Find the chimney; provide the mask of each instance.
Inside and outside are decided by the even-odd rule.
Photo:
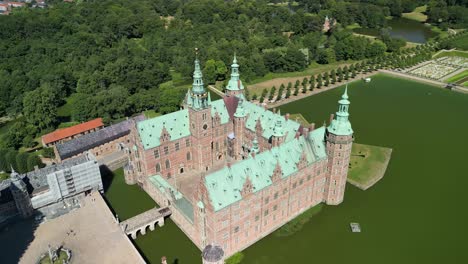
[[[161,259],[161,264],[167,264],[167,260],[165,256],[164,255]]]
[[[315,130],[315,123],[311,123],[310,126],[309,130],[310,132]]]
[[[331,125],[331,123],[334,118],[334,114],[330,114],[330,118],[329,122]]]
[[[256,151],[252,151],[251,154],[252,158],[255,158],[256,153],[254,152]]]
[[[297,133],[296,131],[295,137],[296,139],[299,138],[300,134],[299,130]]]
[[[230,168],[231,168],[231,161],[227,161],[227,167]]]
[[[306,136],[306,139],[309,135],[309,129],[304,127],[302,131],[302,132],[305,138]]]
[[[286,113],[285,118],[286,121],[288,121],[290,116],[290,114],[288,113]]]

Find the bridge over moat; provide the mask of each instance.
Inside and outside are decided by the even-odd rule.
[[[122,229],[127,235],[131,235],[131,237],[135,240],[139,230],[142,235],[146,235],[146,228],[149,227],[150,231],[154,230],[156,223],[160,226],[164,226],[164,218],[168,216],[173,212],[167,207],[162,208],[154,208],[124,221],[119,224]]]

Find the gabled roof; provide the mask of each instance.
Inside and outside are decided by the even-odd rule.
[[[229,122],[230,116],[226,107],[223,99],[218,99],[220,100],[213,101],[211,104],[211,113],[212,117],[215,117],[215,114],[218,113],[220,117],[221,121],[221,124],[227,124],[225,123]]]
[[[160,139],[163,128],[164,127],[170,136],[170,140],[176,140],[185,137],[190,136],[189,121],[189,115],[187,109],[183,109],[178,111],[161,116],[139,122],[137,125],[138,132],[140,136],[141,141],[145,150],[150,149],[156,147],[160,145]]]
[[[84,152],[88,150],[126,135],[129,134],[131,129],[137,121],[145,119],[143,115],[140,115],[127,120],[126,120],[110,126],[84,135],[72,140],[57,144],[56,147],[58,153],[62,160]]]
[[[67,128],[59,129],[51,133],[42,136],[42,140],[44,144],[48,144],[54,142],[88,131],[96,128],[103,127],[104,125],[102,121],[102,118],[98,118],[93,120],[73,126]]]
[[[228,112],[231,119],[233,119],[235,113],[238,105],[239,99],[238,97],[234,96],[224,96],[223,99]]]
[[[280,116],[280,115],[267,110],[262,107],[247,101],[243,101],[243,105],[248,115],[246,122],[246,126],[250,131],[255,131],[256,129],[257,120],[260,118],[261,125],[263,130],[262,136],[267,139],[268,139],[273,135],[273,131],[277,120]],[[283,130],[286,135],[285,141],[289,141],[293,139],[299,130],[301,125],[297,122],[290,119],[282,121]]]
[[[324,143],[325,128],[322,127],[309,133],[307,139],[303,136],[284,143],[279,146],[263,152],[247,159],[239,162],[229,167],[225,167],[220,170],[207,175],[204,179],[210,201],[215,211],[222,209],[242,199],[241,192],[245,183],[247,178],[251,181],[254,193],[263,189],[272,184],[272,178],[275,167],[279,164],[282,171],[282,178],[289,177],[298,171],[297,165],[304,152],[307,163],[311,164],[327,158]]]

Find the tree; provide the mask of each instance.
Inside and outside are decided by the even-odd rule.
[[[273,86],[270,91],[268,99],[270,101],[272,101],[275,95],[276,91],[276,87],[274,86]]]
[[[52,128],[58,121],[57,116],[57,108],[60,102],[59,94],[58,91],[54,91],[49,85],[43,85],[37,89],[32,91],[25,94],[23,101],[23,112],[25,116],[27,121],[31,124],[37,126],[41,130],[48,128]]]
[[[205,82],[206,80],[206,83],[211,84],[215,83],[216,80],[218,75],[217,73],[216,66],[216,61],[212,59],[206,61],[205,66],[203,69],[203,77]]]
[[[302,82],[303,92],[304,94],[307,89],[308,80],[305,76]]]
[[[282,99],[282,96],[285,88],[284,84],[281,84],[276,98],[276,101],[278,101]]]
[[[217,60],[215,64],[216,72],[216,79],[219,80],[225,80],[226,78],[227,68],[224,62],[220,60]]]
[[[0,172],[4,172],[10,170],[9,165],[6,159],[6,155],[8,152],[8,150],[6,149],[0,149]]]
[[[322,77],[322,76],[320,73],[317,77],[317,88],[321,88],[323,82]]]
[[[331,76],[331,82],[332,84],[336,83],[336,73],[334,69],[333,69],[330,74]]]
[[[253,94],[252,98],[250,99],[254,101],[258,99],[258,98],[257,94]]]
[[[291,89],[288,85],[288,89],[287,87],[285,96],[286,100],[288,98],[291,96]]]
[[[17,166],[16,165],[16,161],[17,151],[13,150],[10,150],[6,153],[5,158],[7,167],[7,171],[11,171],[11,168],[18,170]]]
[[[43,151],[42,155],[44,156],[42,157],[49,158],[55,158],[55,153],[53,148],[44,148]]]
[[[296,80],[294,87],[294,88],[298,88],[300,85],[300,84],[299,80]]]
[[[250,101],[251,97],[250,99],[250,88],[249,90],[247,86],[244,86],[244,94],[247,101]]]
[[[27,161],[27,171],[32,171],[36,168],[34,167],[37,166],[40,168],[44,167],[46,165],[44,165],[39,157],[35,155],[32,154],[28,156]]]
[[[293,95],[296,96],[299,94],[299,85],[297,86],[295,86]]]
[[[312,91],[314,90],[315,86],[315,80],[314,82],[315,78],[313,75],[310,79],[310,86],[309,90]]]
[[[26,153],[25,152],[21,152],[16,155],[16,159],[15,164],[16,162],[16,167],[19,173],[24,173],[28,172],[27,162],[28,158],[29,155]]]
[[[290,89],[292,88],[292,83],[290,82],[288,82],[287,88]]]

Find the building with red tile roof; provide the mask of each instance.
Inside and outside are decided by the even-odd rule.
[[[96,131],[104,127],[103,123],[102,118],[98,118],[93,120],[73,126],[67,128],[59,129],[51,133],[42,136],[42,145],[48,147],[54,145],[59,142],[64,142],[70,140],[88,133]]]

